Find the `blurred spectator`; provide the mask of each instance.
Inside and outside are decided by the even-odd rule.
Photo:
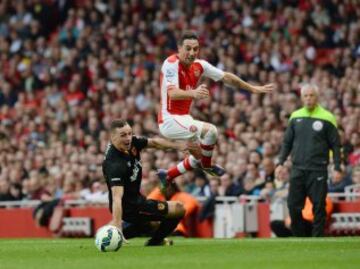
[[[242,194],[242,190],[240,186],[233,182],[229,174],[226,174],[220,177],[220,184],[218,188],[218,192],[217,195],[222,196],[240,196],[238,195]]]
[[[9,182],[5,179],[0,179],[0,201],[8,201],[13,200],[13,197],[10,192],[10,186]]]
[[[343,192],[345,191],[345,187],[353,184],[352,176],[350,173],[346,173],[348,174],[345,174],[342,180],[338,182],[335,182],[331,180],[330,181],[328,184],[328,190],[330,193],[333,192]],[[352,170],[355,171],[355,169]]]
[[[105,182],[94,181],[91,185],[90,190],[88,193],[83,194],[83,198],[87,201],[94,203],[106,203],[108,200],[108,194],[107,187],[105,183]]]
[[[354,167],[360,164],[360,136],[359,132],[355,132],[351,134],[350,142],[352,147],[351,153],[349,155],[349,164]]]
[[[207,177],[206,176],[203,172],[198,172],[200,173],[195,173],[195,187],[191,194],[196,197],[209,197],[211,194],[211,192]]]
[[[359,165],[355,167],[352,172],[352,184],[360,184],[360,167]]]

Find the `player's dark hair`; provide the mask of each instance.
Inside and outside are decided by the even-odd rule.
[[[193,40],[199,40],[198,36],[195,32],[190,30],[187,30],[183,32],[179,41],[179,45],[181,46],[183,44],[184,40],[188,39]]]
[[[6,134],[2,132],[0,132],[0,140],[7,140],[8,138]]]
[[[127,125],[129,125],[127,121],[122,119],[116,119],[112,121],[110,127],[110,131],[114,131],[117,128],[121,128]]]

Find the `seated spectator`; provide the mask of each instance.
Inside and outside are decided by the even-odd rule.
[[[328,192],[332,193],[336,192],[339,193],[344,192],[346,186],[352,185],[353,184],[352,180],[352,176],[348,173],[346,174],[345,174],[342,180],[338,182],[333,182],[331,179],[328,185]]]
[[[282,200],[282,201],[286,200],[286,199],[288,195],[289,182],[289,178],[290,174],[289,173],[289,169],[283,169],[281,176],[280,174],[278,178],[275,178],[273,183],[270,182],[266,183],[265,187],[261,190],[260,195],[260,197],[264,198],[265,200],[273,202],[278,200]]]
[[[201,209],[199,213],[199,219],[201,222],[207,219],[213,219],[215,211],[216,198],[219,194],[220,181],[218,178],[212,177],[209,182],[211,195],[210,196],[203,204]]]
[[[249,195],[259,195],[262,188],[264,188],[265,184],[266,184],[265,180],[266,179],[261,177],[257,165],[253,163],[249,163],[247,166],[247,172],[244,181],[244,185],[245,193]]]
[[[104,204],[108,202],[108,190],[106,185],[105,182],[95,181],[91,184],[90,190],[88,193],[84,194],[82,198],[89,202],[94,203],[102,203]]]
[[[0,178],[0,201],[9,201],[13,200],[13,197],[10,192],[10,186],[9,182],[5,179],[4,178]]]
[[[359,132],[353,132],[350,139],[351,146],[352,144],[352,150],[348,157],[349,163],[352,166],[360,165],[360,136]]]
[[[239,185],[235,183],[234,183],[229,174],[224,174],[224,175],[220,177],[220,185],[218,188],[218,196],[238,196],[242,194],[243,192],[243,191]]]
[[[195,187],[191,194],[196,197],[208,197],[212,194],[210,192],[210,188],[206,175],[200,171],[198,172],[200,173],[195,173]]]

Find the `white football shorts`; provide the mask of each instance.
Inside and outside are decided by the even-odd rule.
[[[200,138],[204,122],[195,120],[189,115],[171,115],[164,118],[162,123],[159,125],[160,133],[165,137],[169,139],[178,140],[190,140],[195,141],[200,140]]]

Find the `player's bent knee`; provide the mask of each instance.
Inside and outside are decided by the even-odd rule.
[[[182,203],[181,202],[169,201],[168,204],[168,212],[167,217],[170,218],[176,218],[183,217],[185,214],[185,209]]]
[[[157,230],[159,228],[160,224],[160,222],[158,221],[151,221],[150,223],[150,227],[152,230],[153,231]]]
[[[183,217],[185,214],[185,208],[183,204],[179,202],[176,204],[176,210],[177,214],[179,217]]]
[[[212,139],[215,139],[216,140],[218,136],[218,131],[216,127],[214,125],[210,124],[206,124],[204,127],[202,134],[202,138],[208,137]]]

